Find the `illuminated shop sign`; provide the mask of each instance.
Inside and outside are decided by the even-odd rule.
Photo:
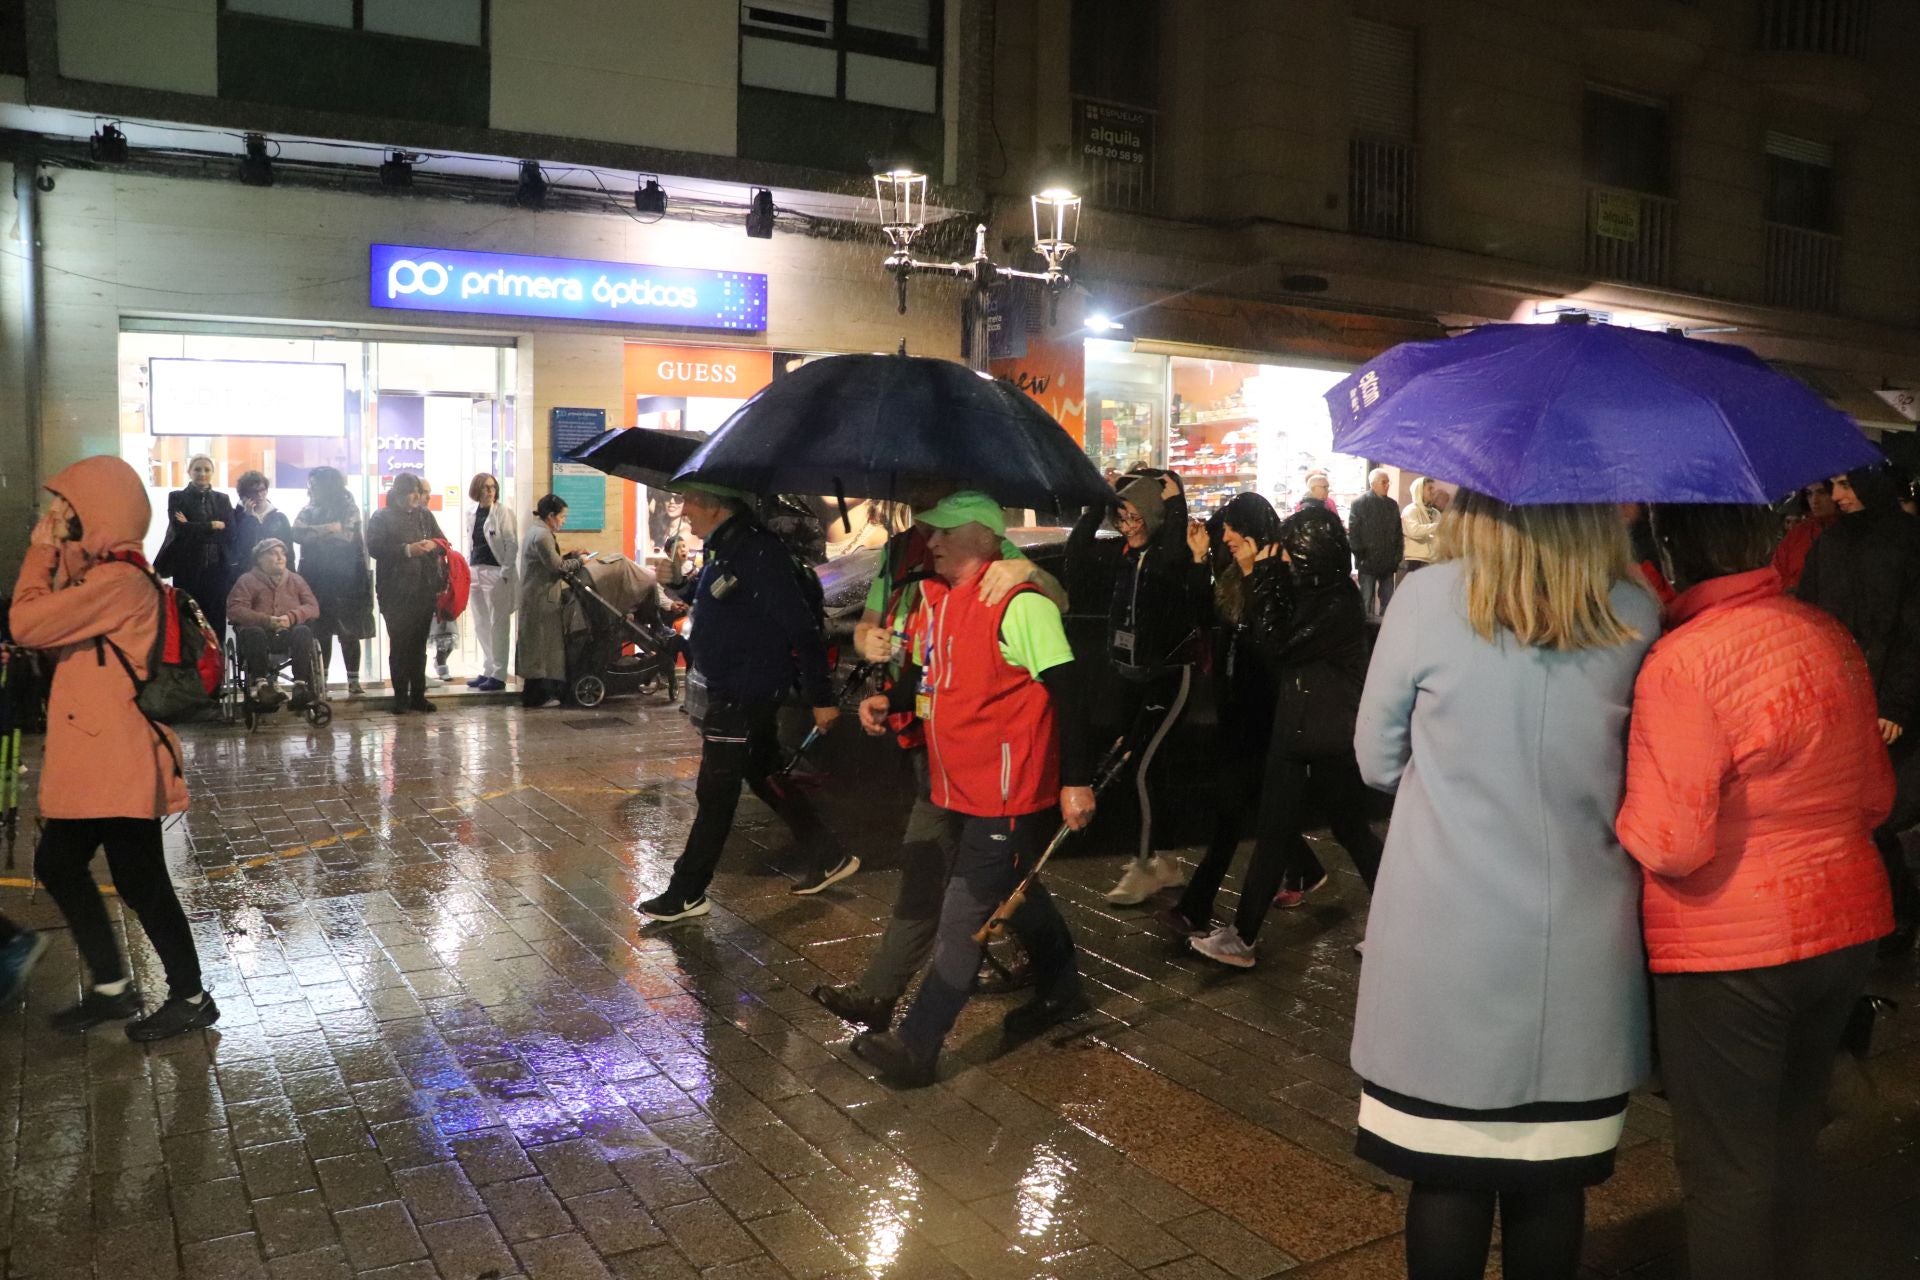
[[[766,329],[768,286],[764,274],[375,244],[370,246],[369,301],[376,308],[579,320],[665,327],[760,332]]]

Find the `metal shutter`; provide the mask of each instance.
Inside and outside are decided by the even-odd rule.
[[[1410,142],[1415,138],[1417,53],[1414,29],[1362,19],[1352,19],[1349,31],[1349,108],[1353,131],[1366,136]]]

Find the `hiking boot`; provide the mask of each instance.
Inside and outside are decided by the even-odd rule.
[[[48,944],[46,937],[36,931],[21,929],[13,940],[0,949],[0,1004],[19,992],[28,976],[43,954]]]
[[[130,1019],[140,1014],[142,1009],[141,998],[137,990],[130,985],[118,995],[107,995],[90,989],[79,1003],[52,1015],[49,1019],[49,1025],[54,1031],[71,1034],[79,1033],[106,1022]]]
[[[1121,906],[1134,906],[1142,904],[1159,891],[1183,883],[1183,876],[1178,864],[1171,859],[1156,855],[1144,861],[1136,859],[1129,863],[1118,884],[1105,894],[1105,900],[1111,904]]]
[[[665,923],[708,914],[711,909],[708,899],[703,895],[690,899],[683,899],[675,895],[669,890],[651,899],[635,902],[635,909],[653,922]]]
[[[1306,897],[1324,887],[1330,878],[1323,872],[1318,879],[1310,885],[1298,886],[1288,886],[1284,884],[1274,897],[1272,905],[1277,908],[1291,910],[1301,906]]]
[[[843,855],[832,867],[822,870],[817,867],[805,873],[788,891],[795,896],[811,896],[857,872],[861,864],[858,856]]]
[[[1078,985],[1067,995],[1039,996],[1005,1015],[1002,1024],[1004,1034],[1013,1038],[1029,1038],[1040,1034],[1055,1026],[1078,1017],[1092,1009],[1092,1002]]]
[[[1194,952],[1218,963],[1232,967],[1246,969],[1254,967],[1256,960],[1254,947],[1243,940],[1232,924],[1223,924],[1206,936],[1190,939],[1188,944]]]
[[[220,1018],[220,1012],[210,993],[202,992],[197,998],[175,997],[168,1000],[154,1012],[131,1023],[126,1028],[127,1038],[138,1042],[156,1041],[211,1026]]]
[[[895,1008],[895,1001],[863,995],[856,984],[834,985],[820,984],[810,991],[810,997],[844,1021],[859,1026],[863,1026],[876,1033],[889,1030]]]
[[[937,1078],[937,1060],[921,1063],[900,1038],[892,1032],[858,1034],[850,1044],[855,1055],[877,1067],[882,1080],[896,1088],[921,1088],[933,1084]]]

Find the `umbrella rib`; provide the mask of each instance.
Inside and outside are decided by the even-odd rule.
[[[1630,343],[1626,346],[1635,360],[1667,384],[1677,386],[1691,397],[1705,404],[1722,427],[1724,435],[1731,441],[1745,466],[1746,472],[1757,484],[1761,478],[1741,436],[1728,418],[1722,405],[1702,392],[1675,379],[1652,364],[1646,357],[1645,353]]]

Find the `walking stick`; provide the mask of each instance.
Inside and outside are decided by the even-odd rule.
[[[1053,855],[1074,831],[1064,821],[1031,869],[1009,897],[1001,903],[972,938],[977,944],[985,945],[1003,935],[1008,920],[1024,904],[1028,890]],[[1123,749],[1126,739],[1124,735],[1114,742],[1096,773],[1092,788],[1097,797],[1124,767],[1133,752]]]

